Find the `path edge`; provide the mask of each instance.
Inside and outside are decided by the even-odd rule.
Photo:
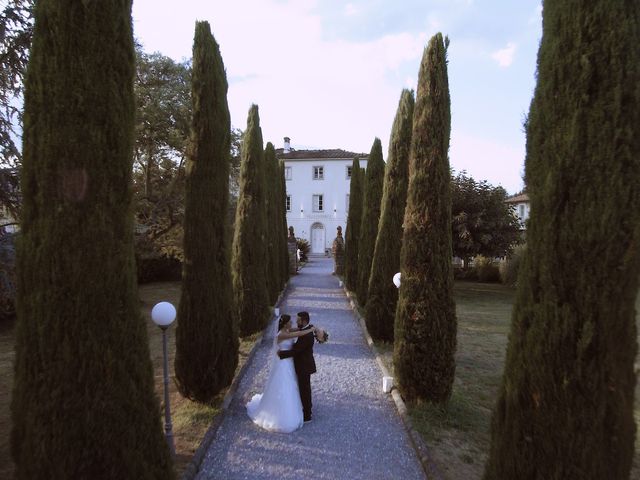
[[[244,376],[249,365],[252,361],[258,348],[261,346],[267,331],[271,326],[271,320],[256,339],[252,348],[249,353],[245,362],[238,373],[234,378],[223,399],[220,412],[214,419],[211,425],[205,434],[200,444],[180,478],[183,480],[193,480],[199,472],[205,456],[211,444],[215,438],[230,405],[238,389],[240,382]],[[290,280],[288,280],[286,284],[273,307],[278,308],[282,302],[289,288]]]
[[[395,385],[390,392],[403,425],[410,438],[411,444],[415,450],[424,472],[428,480],[444,480],[444,478],[430,454],[428,446],[418,431],[416,430],[410,417],[405,403]],[[384,376],[392,376],[386,367],[370,335],[366,326],[365,319],[359,313],[354,295],[347,289],[342,281],[342,288],[348,299],[350,307],[360,326],[366,341],[370,349],[374,354],[378,366]]]

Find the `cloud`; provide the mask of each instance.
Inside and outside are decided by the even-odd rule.
[[[505,48],[496,51],[491,54],[491,58],[497,62],[499,66],[504,68],[508,67],[512,65],[517,47],[516,43],[509,42]]]
[[[420,59],[427,41],[438,30],[452,33],[450,73],[465,78],[478,74],[477,69],[484,69],[483,82],[462,82],[474,95],[495,95],[486,85],[495,85],[487,79],[505,76],[493,66],[491,40],[480,35],[455,35],[455,21],[443,11],[427,12],[417,21],[415,29],[377,31],[365,39],[327,35],[327,18],[323,17],[317,0],[239,0],[235,2],[203,2],[199,0],[184,0],[176,11],[174,0],[136,0],[133,5],[135,34],[142,42],[146,51],[159,51],[178,60],[191,55],[195,19],[208,20],[220,48],[229,80],[228,102],[233,126],[245,129],[248,109],[253,102],[259,105],[263,139],[281,147],[283,136],[290,136],[293,148],[341,148],[357,152],[368,152],[376,135],[382,140],[384,156],[402,88],[416,88]],[[506,133],[501,139],[487,138],[471,125],[463,135],[460,119],[453,117],[451,159],[455,170],[465,169],[476,178],[502,183],[511,193],[521,188],[520,176],[524,147],[518,149],[519,136],[511,141]],[[516,43],[508,43],[503,50],[494,53],[493,58],[502,67],[512,64],[516,48]],[[349,0],[356,10],[353,17],[345,18],[348,8],[339,8],[335,13],[341,18],[359,22],[370,13],[353,0]],[[518,69],[525,63],[528,54],[523,39],[518,50]],[[486,120],[489,124],[506,120],[490,113]],[[467,0],[454,0],[458,10],[472,3]],[[453,109],[459,99],[468,97],[453,95]],[[496,102],[505,101],[499,91]]]
[[[347,16],[351,16],[355,15],[359,13],[359,11],[357,7],[351,3],[348,3],[346,6],[345,4],[344,13]]]
[[[245,129],[248,109],[252,103],[259,105],[264,140],[279,144],[285,135],[292,138],[292,146],[307,145],[323,148],[342,148],[358,152],[368,152],[376,135],[386,144],[405,77],[413,73],[417,74],[423,49],[432,31],[395,33],[364,41],[352,41],[326,37],[316,3],[311,0],[244,0],[240,2],[201,2],[197,0],[183,0],[183,7],[176,12],[171,1],[164,0],[137,0],[134,4],[136,35],[140,37],[147,50],[158,50],[177,59],[190,55],[195,17],[210,21],[212,30],[219,44],[230,82],[228,96],[232,125]],[[190,15],[180,12],[191,11]]]
[[[496,186],[496,179],[500,179],[499,183],[510,193],[516,193],[523,188],[522,174],[524,167],[524,144],[516,147],[499,140],[488,138],[482,138],[464,131],[452,130],[450,153],[451,166],[457,173],[465,169],[476,181],[487,180]]]

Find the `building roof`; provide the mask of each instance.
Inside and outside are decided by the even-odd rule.
[[[525,203],[530,201],[528,194],[524,192],[512,196],[507,198],[505,201],[507,203]]]
[[[351,159],[358,157],[362,159],[367,159],[369,154],[361,153],[356,153],[339,149],[311,150],[297,150],[291,149],[288,153],[284,153],[284,148],[276,149],[276,155],[278,159],[289,160],[322,159]]]

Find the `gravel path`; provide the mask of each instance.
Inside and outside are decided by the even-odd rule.
[[[381,373],[357,323],[336,277],[331,275],[333,262],[329,259],[314,259],[291,280],[289,291],[281,307],[281,312],[290,314],[295,318],[296,311],[307,310],[311,313],[311,322],[330,331],[330,341],[323,345],[316,344],[314,351],[318,372],[312,378],[314,420],[292,434],[267,433],[253,424],[246,414],[245,405],[254,393],[261,392],[268,374],[268,355],[272,348],[274,327],[269,330],[240,383],[238,390],[202,463],[196,479],[245,479],[249,480],[262,479],[424,479],[423,471],[390,397],[381,391]]]

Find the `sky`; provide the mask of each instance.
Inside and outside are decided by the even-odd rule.
[[[511,195],[523,189],[525,142],[523,126],[535,85],[536,56],[541,34],[541,0],[353,0],[236,0],[227,2],[200,0],[133,0],[134,34],[147,52],[159,52],[178,61],[191,58],[195,20],[207,20],[220,47],[229,83],[228,97],[232,126],[244,129],[249,108],[253,102],[258,105],[264,141],[282,147],[283,137],[288,136],[294,149],[339,149],[368,153],[376,136],[381,139],[386,157],[392,124],[403,88],[417,89],[418,71],[423,51],[432,35],[439,32],[449,36],[448,67],[452,114],[450,161],[456,172],[464,170],[476,179],[503,186]]]

